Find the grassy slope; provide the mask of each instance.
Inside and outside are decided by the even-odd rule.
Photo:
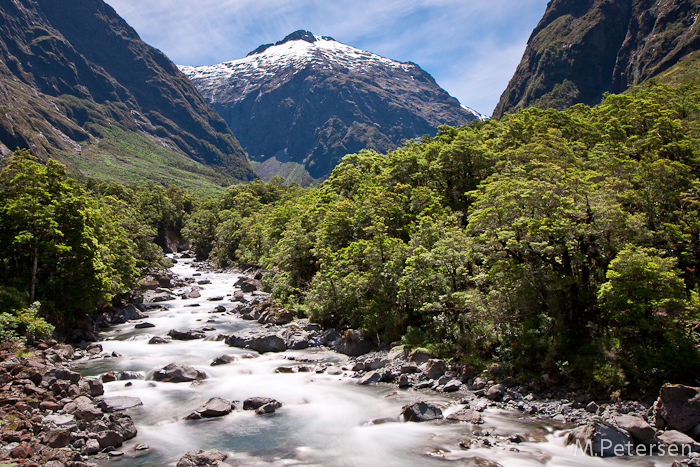
[[[223,186],[229,185],[232,180],[228,177],[223,177],[213,169],[196,162],[181,154],[163,147],[142,133],[127,131],[116,126],[106,128],[102,127],[103,138],[96,142],[84,145],[79,155],[65,153],[57,158],[68,167],[71,173],[101,180],[142,184],[150,181],[166,185],[172,184],[174,179],[178,185],[193,191],[211,193],[220,191]]]

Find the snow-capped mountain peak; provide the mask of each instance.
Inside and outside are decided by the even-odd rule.
[[[439,125],[463,125],[479,117],[473,112],[462,108],[459,102],[439,86],[431,76],[414,63],[393,60],[346,45],[326,36],[317,36],[307,31],[297,31],[277,43],[262,45],[243,58],[212,66],[180,67],[210,104],[223,117],[257,166],[256,171],[263,178],[295,172],[304,174],[302,180],[324,179],[344,155],[368,149],[386,152],[408,140],[428,134],[435,134]]]
[[[250,86],[281,74],[290,78],[297,72],[312,66],[317,66],[330,71],[361,73],[372,73],[388,67],[409,73],[420,67],[412,63],[404,63],[393,60],[340,43],[327,36],[316,36],[307,31],[298,31],[275,43],[261,46],[244,58],[210,66],[178,66],[191,79],[204,87],[234,77],[239,83],[229,83],[240,91],[240,97],[244,96],[250,88]]]

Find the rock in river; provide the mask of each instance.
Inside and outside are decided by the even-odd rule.
[[[287,349],[285,341],[281,336],[276,333],[271,333],[264,329],[257,329],[255,330],[245,331],[229,336],[226,340],[226,344],[230,346],[251,349],[260,353],[273,352],[282,352]]]
[[[209,450],[188,451],[177,463],[176,467],[188,467],[211,466],[229,465],[227,464],[222,464],[228,456],[224,453],[215,449]]]
[[[172,363],[155,372],[152,378],[157,381],[178,383],[179,382],[189,382],[197,380],[202,380],[206,378],[206,373],[189,366],[176,363]]]
[[[231,402],[218,397],[215,397],[210,399],[201,407],[187,417],[187,419],[210,418],[228,415],[233,410],[233,406]]]
[[[243,410],[257,410],[262,407],[269,405],[274,406],[275,409],[281,407],[281,403],[272,398],[260,397],[253,397],[245,400],[243,406]]]
[[[572,431],[567,435],[566,440],[567,445],[575,444],[587,454],[593,456],[606,457],[630,455],[634,443],[632,437],[628,432],[609,423],[601,420],[593,420],[586,425],[578,428]]]
[[[430,402],[421,401],[403,407],[401,416],[402,415],[405,421],[422,422],[426,421],[443,419],[442,410],[437,405]]]
[[[100,407],[104,413],[111,413],[124,410],[135,407],[143,405],[141,399],[137,397],[121,396],[112,397],[103,399],[100,403]]]

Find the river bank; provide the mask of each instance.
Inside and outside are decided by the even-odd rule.
[[[215,270],[203,263],[179,257],[171,274],[153,278],[142,303],[99,318],[102,340],[59,362],[81,372],[76,389],[57,400],[59,405],[27,407],[25,433],[2,440],[4,454],[33,439],[45,439],[43,428],[35,434],[40,417],[67,416],[84,380],[100,384],[105,395],[86,396],[96,408],[104,400],[122,401],[117,413],[130,416],[139,435],[118,446],[105,446],[96,453],[87,453],[86,444],[98,434],[82,430],[85,436],[71,437],[64,450],[74,456],[51,460],[66,466],[109,465],[117,460],[124,466],[186,465],[194,461],[191,452],[205,451],[212,462],[222,462],[221,455],[232,465],[382,465],[443,465],[447,461],[457,465],[590,465],[591,459],[565,445],[566,434],[578,426],[597,428],[620,425],[626,418],[655,422],[650,404],[631,401],[594,401],[584,393],[580,399],[558,399],[515,383],[495,367],[482,374],[405,348],[377,349],[363,332],[323,329],[275,306],[259,288],[257,275]],[[628,458],[625,465],[670,465],[675,459],[658,457]],[[7,389],[16,392],[18,398],[1,407],[22,404],[20,393],[27,397],[24,379],[14,379]],[[41,366],[54,359],[52,347],[37,353]],[[244,410],[255,398],[267,401],[253,410]],[[650,426],[655,438],[665,432]],[[35,376],[38,390],[46,383]],[[613,466],[617,460],[599,460]]]

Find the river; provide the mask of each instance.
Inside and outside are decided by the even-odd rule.
[[[167,308],[147,312],[152,328],[136,329],[134,321],[113,327],[100,335],[104,351],[121,356],[93,360],[79,370],[85,375],[99,375],[109,371],[138,372],[144,379],[105,383],[105,397],[120,396],[140,397],[144,405],[128,410],[138,429],[138,436],[121,447],[124,457],[98,461],[104,466],[142,467],[174,465],[187,451],[214,448],[229,454],[227,462],[232,465],[284,467],[289,466],[361,467],[490,466],[486,459],[504,466],[669,466],[671,458],[634,458],[600,459],[578,455],[573,447],[565,447],[562,437],[551,425],[516,411],[488,409],[483,413],[485,424],[477,426],[447,422],[401,423],[398,419],[402,406],[420,399],[434,401],[446,407],[446,413],[460,409],[459,397],[427,391],[401,390],[392,385],[358,386],[348,371],[341,371],[280,373],[274,371],[281,366],[305,366],[308,370],[323,364],[342,370],[349,358],[329,350],[314,349],[262,354],[228,346],[214,336],[261,325],[230,314],[213,314],[215,307],[222,304],[231,309],[230,296],[239,275],[199,271],[191,260],[179,259],[171,271],[184,278],[199,274],[212,283],[202,286],[201,298],[186,300],[178,299],[162,303]],[[271,397],[283,403],[275,414],[264,415],[238,410],[224,417],[202,420],[183,420],[213,396],[239,402],[254,396]],[[208,378],[199,384],[154,382],[151,378],[153,372],[173,362],[190,365],[206,372]],[[506,438],[514,434],[526,435],[531,441],[516,445],[505,442],[493,448],[461,449],[458,444],[471,436],[475,429],[490,433],[494,439]],[[176,341],[168,344],[148,345],[151,336],[164,336],[172,329],[184,331],[205,326],[216,328],[206,340]],[[237,358],[232,364],[211,367],[211,361],[222,354]],[[226,297],[223,302],[208,301],[217,295]],[[387,423],[370,423],[381,418],[394,419]],[[144,451],[134,450],[141,443],[151,448]]]

